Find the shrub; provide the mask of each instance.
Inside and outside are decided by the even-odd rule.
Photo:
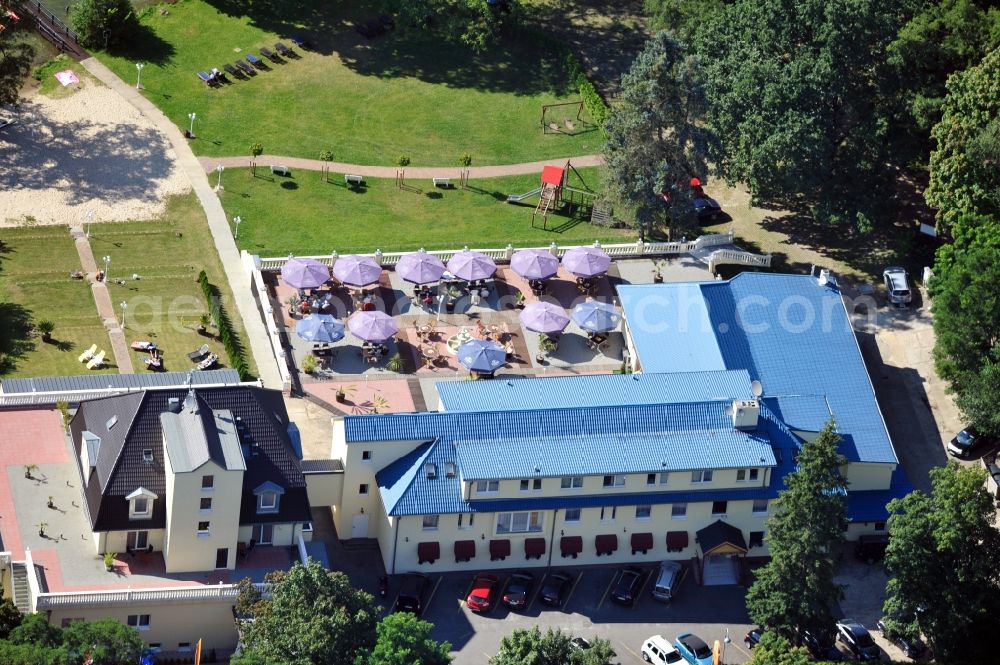
[[[138,21],[129,0],[80,0],[72,6],[71,23],[81,44],[88,48],[104,48],[106,43],[109,48],[123,43],[138,27]]]
[[[228,316],[222,308],[220,299],[216,295],[214,288],[208,280],[205,271],[201,271],[198,276],[198,281],[205,297],[213,320],[229,359],[230,366],[238,372],[241,380],[248,380],[253,378],[245,355],[245,351],[236,334],[232,329],[232,324]]]

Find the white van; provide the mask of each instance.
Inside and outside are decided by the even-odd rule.
[[[651,591],[653,598],[662,602],[670,602],[673,598],[682,578],[683,566],[676,561],[664,560],[660,564],[656,579]]]
[[[676,663],[681,661],[682,657],[672,645],[665,638],[660,635],[654,635],[646,640],[642,647],[641,653],[643,658],[646,662],[661,665]]]

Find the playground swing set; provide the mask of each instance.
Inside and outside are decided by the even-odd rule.
[[[554,133],[560,133],[570,135],[575,134],[587,124],[582,117],[584,105],[583,100],[579,101],[541,105],[541,123],[543,134]],[[567,110],[570,114],[575,108],[575,114],[572,118],[568,117]],[[557,122],[561,115],[562,123]]]
[[[548,214],[561,208],[571,217],[579,207],[590,207],[591,222],[598,223],[597,215],[610,215],[610,210],[596,202],[597,193],[583,185],[586,189],[569,186],[567,180],[570,171],[574,172],[581,183],[585,182],[581,174],[567,161],[565,166],[544,165],[540,178],[540,186],[522,194],[508,196],[507,203],[518,203],[537,195],[539,199],[532,213],[532,227],[537,228],[537,217],[541,217],[543,229],[547,229]]]

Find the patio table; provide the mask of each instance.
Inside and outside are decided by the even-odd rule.
[[[446,346],[449,352],[453,355],[457,355],[459,347],[468,342],[474,339],[468,329],[463,327],[459,331],[456,335],[449,337],[446,343]]]

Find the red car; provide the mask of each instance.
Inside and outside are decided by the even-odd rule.
[[[467,598],[466,604],[472,611],[483,613],[490,611],[492,607],[499,588],[499,579],[496,575],[486,574],[479,574],[474,578],[472,588]]]

